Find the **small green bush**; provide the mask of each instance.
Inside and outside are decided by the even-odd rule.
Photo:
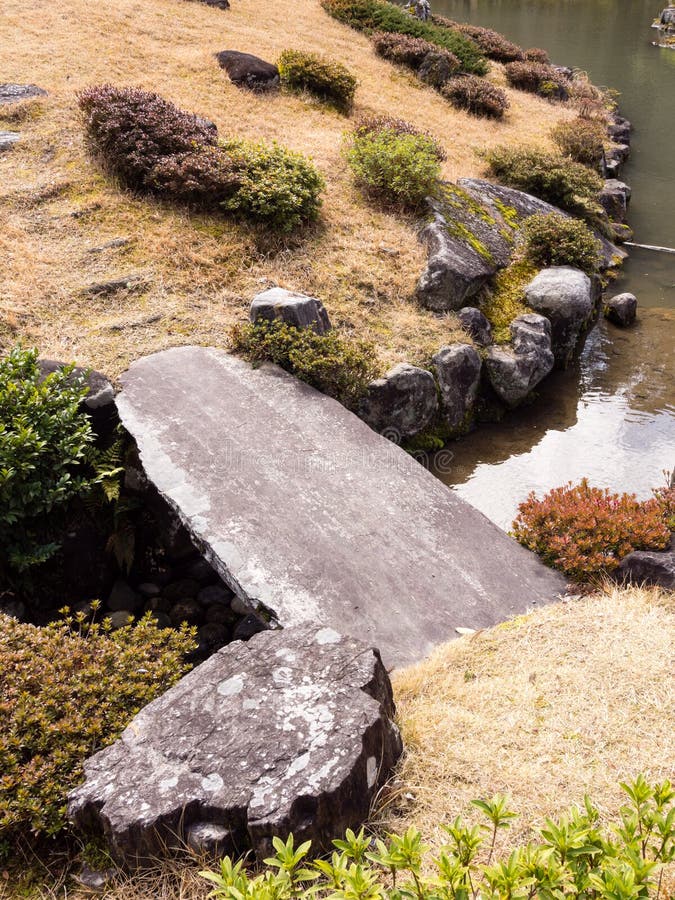
[[[632,494],[619,494],[591,486],[585,479],[575,486],[570,483],[552,490],[539,500],[533,491],[521,505],[512,530],[519,542],[539,555],[548,564],[563,571],[567,576],[583,582],[612,572],[617,568],[622,558],[634,550],[663,550],[668,546],[675,512],[675,488],[657,490],[652,498],[641,502]]]
[[[440,173],[440,164],[434,141],[422,135],[401,134],[394,131],[382,130],[364,134],[354,133],[346,151],[346,157],[357,182],[367,195],[387,205],[411,209],[418,208],[425,198],[435,191]]]
[[[354,133],[358,136],[386,131],[401,135],[410,135],[421,136],[427,139],[433,147],[434,152],[439,161],[444,161],[447,157],[446,152],[439,142],[429,133],[421,130],[404,120],[388,116],[378,115],[380,116],[363,116],[357,122],[354,128]]]
[[[535,149],[502,147],[490,151],[485,155],[491,172],[501,183],[530,193],[592,223],[603,214],[597,199],[604,183],[599,175],[583,165],[562,156]]]
[[[254,363],[273,362],[319,390],[333,397],[349,408],[355,408],[372,380],[377,376],[374,347],[366,342],[346,339],[334,330],[322,335],[316,334],[311,328],[299,329],[279,321],[234,326],[231,334],[232,348]]]
[[[86,624],[83,613],[42,629],[0,614],[0,845],[9,850],[16,839],[35,835],[52,836],[66,826],[66,796],[81,780],[85,759],[115,740],[140,709],[175,683],[187,669],[183,656],[194,648],[194,637],[186,628],[159,630],[147,616],[134,627],[126,626],[111,633],[106,625]]]
[[[537,94],[548,99],[565,100],[569,97],[569,82],[555,69],[551,66],[540,62],[532,62],[527,61],[516,61],[506,64],[505,71],[508,82],[515,88]]]
[[[357,30],[370,34],[374,32],[392,32],[425,39],[431,43],[454,54],[458,58],[463,71],[481,75],[487,72],[488,66],[484,56],[476,45],[458,31],[438,26],[429,21],[423,22],[399,6],[386,0],[321,0],[322,7],[333,17]]]
[[[606,128],[600,120],[580,116],[571,121],[559,123],[551,132],[552,138],[562,154],[597,171],[601,168],[604,152],[604,142],[606,138]]]
[[[436,26],[457,30],[472,40],[489,59],[504,63],[524,59],[523,49],[510,41],[503,35],[491,29],[468,24],[459,24],[442,16],[432,15],[431,20]]]
[[[524,222],[523,229],[525,239],[524,254],[533,264],[541,267],[558,266],[571,266],[582,270],[590,274],[598,269],[600,258],[600,243],[584,222],[559,214],[533,215]]]
[[[223,144],[223,149],[232,160],[239,177],[239,186],[237,192],[222,203],[222,208],[245,218],[282,232],[288,232],[303,223],[316,220],[321,204],[320,194],[325,185],[324,179],[306,158],[277,144],[254,143],[243,141],[231,141]]]
[[[357,79],[343,64],[311,52],[284,49],[277,62],[282,84],[293,91],[306,91],[331,105],[343,113],[347,113],[351,110],[357,85]]]
[[[456,108],[463,109],[475,115],[499,119],[509,107],[509,102],[505,92],[485,79],[471,75],[461,75],[450,79],[442,86],[441,93]]]
[[[73,375],[73,366],[66,366],[42,378],[38,362],[38,352],[17,347],[0,360],[0,579],[13,580],[14,576],[49,559],[60,547],[59,516],[73,498],[86,496],[100,480],[90,464],[94,436],[89,418],[80,405],[89,390],[83,379]]]
[[[388,834],[385,841],[347,830],[344,839],[332,841],[335,849],[330,857],[309,861],[310,841],[296,846],[291,834],[286,841],[273,837],[274,856],[265,860],[265,870],[253,874],[227,857],[221,861],[219,870],[200,873],[214,888],[210,896],[220,900],[291,900],[459,900],[636,900],[660,897],[663,868],[675,859],[675,793],[669,781],[651,784],[641,775],[631,783],[620,784],[628,799],[620,811],[620,821],[610,828],[600,826],[601,814],[586,795],[582,807],[575,806],[555,821],[548,818],[528,844],[518,846],[506,857],[498,853],[498,835],[517,818],[504,795],[471,801],[484,817],[484,823],[472,826],[459,817],[441,826],[446,839],[437,856],[430,859],[421,834],[413,825],[402,835]]]

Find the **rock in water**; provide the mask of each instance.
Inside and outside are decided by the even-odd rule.
[[[637,298],[632,294],[627,292],[614,296],[606,301],[604,309],[604,314],[606,318],[614,324],[622,327],[626,327],[630,325],[635,321],[638,303]]]
[[[485,362],[487,372],[491,383],[497,395],[510,407],[517,406],[554,367],[554,357],[551,347],[551,324],[545,317],[534,314],[525,314],[514,319],[510,326],[512,338],[511,347],[495,346],[489,348]]]
[[[279,86],[280,78],[277,66],[250,54],[232,50],[221,51],[215,56],[220,66],[226,71],[231,80],[236,86],[258,92],[263,92],[275,89]]]
[[[316,298],[276,287],[265,291],[255,296],[250,306],[250,320],[255,323],[260,320],[273,321],[277,319],[296,328],[304,328],[311,327],[318,334],[323,334],[330,330],[331,326],[327,312],[322,302]]]
[[[383,377],[372,382],[361,404],[360,416],[372,428],[397,443],[404,439],[417,435],[430,423],[438,407],[434,378],[429,371],[404,363],[394,367]]]
[[[672,537],[669,548],[664,551],[634,551],[629,554],[621,561],[617,573],[619,581],[641,584],[654,585],[670,590],[675,590],[675,537]]]
[[[117,742],[85,762],[85,782],[69,795],[68,814],[76,826],[103,833],[117,861],[133,867],[188,840],[190,844],[240,855],[252,848],[259,862],[272,853],[271,837],[294,834],[296,841],[312,840],[314,853],[324,850],[349,827],[356,828],[367,818],[374,795],[387,777],[402,750],[399,732],[392,720],[394,707],[390,682],[378,652],[329,628],[305,627],[256,635],[247,645],[237,642],[222,649],[141,711],[133,720]]]
[[[441,404],[443,415],[450,428],[456,430],[466,426],[475,402],[479,386],[482,360],[477,351],[470,345],[457,343],[442,348],[433,356],[432,361],[435,367],[441,394]]]
[[[525,288],[525,299],[527,305],[548,319],[551,324],[551,345],[558,365],[565,367],[573,353],[582,330],[590,319],[594,308],[592,283],[590,278],[580,270],[565,266],[547,268],[539,272]]]

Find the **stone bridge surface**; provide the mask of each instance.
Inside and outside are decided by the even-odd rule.
[[[378,434],[340,404],[270,364],[257,368],[221,350],[182,346],[136,361],[124,376],[117,404],[123,424],[136,440],[146,474],[182,520],[197,545],[246,606],[272,613],[271,622],[283,627],[309,623],[331,627],[378,648],[388,669],[420,660],[438,644],[455,636],[456,627],[482,629],[558,597],[565,591],[565,581],[439,481],[401,449]]]

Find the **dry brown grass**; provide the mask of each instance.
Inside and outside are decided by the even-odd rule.
[[[656,590],[614,588],[585,598],[551,606],[441,647],[426,661],[394,675],[394,687],[406,751],[393,801],[380,812],[384,828],[398,831],[414,823],[436,848],[442,840],[438,827],[460,815],[475,821],[470,800],[500,793],[511,796],[511,805],[521,816],[501,840],[504,849],[531,836],[531,829],[548,816],[556,817],[588,793],[608,820],[615,818],[623,799],[618,783],[642,773],[650,780],[674,779],[675,765],[675,595]]]
[[[378,343],[383,363],[421,358],[458,334],[453,322],[416,309],[409,299],[424,259],[411,222],[373,209],[355,192],[339,152],[347,119],[295,96],[256,97],[236,89],[217,66],[212,54],[226,48],[251,51],[273,61],[286,46],[322,51],[346,63],[359,76],[355,115],[368,112],[394,114],[434,133],[449,152],[444,174],[450,178],[477,174],[482,166],[476,152],[500,142],[545,143],[550,126],[572,113],[530,95],[510,91],[511,110],[503,123],[484,121],[452,109],[438,94],[374,55],[366,38],[327,17],[316,0],[236,0],[228,13],[183,0],[115,0],[114,4],[80,0],[3,0],[0,45],[4,80],[38,83],[50,94],[20,115],[9,113],[25,136],[17,149],[0,157],[0,257],[4,261],[0,294],[0,347],[20,337],[39,346],[43,354],[93,365],[117,377],[131,359],[165,346],[186,342],[223,343],[228,326],[245,315],[251,296],[267,282],[319,294],[336,323]],[[211,216],[194,215],[124,193],[103,178],[86,156],[76,112],[75,92],[87,85],[104,81],[143,86],[216,121],[221,133],[276,140],[313,157],[328,183],[321,223],[291,247],[262,247],[251,230]],[[82,291],[88,284],[132,272],[140,272],[149,279],[145,290],[103,300],[88,299]],[[124,248],[88,252],[120,236],[130,240]],[[491,77],[503,79],[498,66]]]

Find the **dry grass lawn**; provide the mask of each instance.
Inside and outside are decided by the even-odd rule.
[[[17,111],[8,109],[0,127],[19,128],[24,136],[16,150],[0,155],[0,260],[0,350],[20,338],[39,347],[44,356],[77,360],[117,376],[133,358],[166,346],[189,342],[223,344],[229,324],[245,316],[252,294],[271,283],[314,293],[323,298],[335,323],[377,343],[384,364],[423,359],[458,333],[452,317],[437,317],[416,308],[410,298],[424,259],[411,221],[375,210],[360,198],[351,183],[339,149],[349,120],[302,98],[282,94],[260,98],[233,87],[212,56],[222,49],[240,49],[274,61],[285,47],[322,51],[346,63],[360,78],[355,113],[392,113],[434,133],[449,153],[443,172],[449,178],[479,174],[482,165],[476,151],[498,143],[546,143],[551,125],[573,112],[521,92],[510,91],[511,109],[502,124],[454,111],[438,94],[374,55],[367,38],[329,18],[316,0],[234,0],[228,13],[185,0],[49,0],[3,0],[0,42],[4,81],[33,82],[47,89],[50,96],[26,109],[24,122],[16,123]],[[252,230],[212,216],[197,215],[129,195],[102,177],[85,153],[76,110],[76,92],[89,84],[106,81],[143,86],[216,121],[221,134],[279,141],[312,157],[328,182],[321,222],[290,245],[261,243]],[[142,275],[141,289],[95,300],[85,294],[86,285],[129,274]],[[129,240],[125,246],[92,252],[118,237]],[[504,81],[498,65],[490,77]]]

